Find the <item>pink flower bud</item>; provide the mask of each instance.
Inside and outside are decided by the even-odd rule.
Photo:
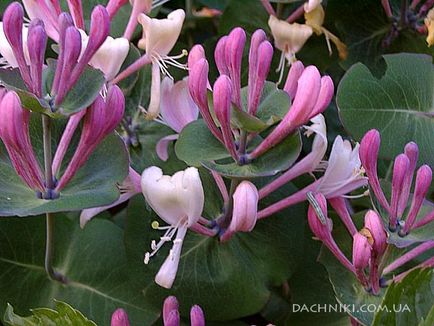
[[[113,312],[111,320],[111,326],[130,326],[130,325],[127,313],[124,309],[120,308],[119,308]]]
[[[65,37],[63,41],[64,46],[61,48],[62,54],[61,52],[63,66],[56,70],[56,74],[60,74],[58,85],[57,93],[55,99],[55,105],[60,106],[68,92],[72,88],[71,79],[71,75],[73,71],[77,66],[77,61],[80,55],[82,46],[81,35],[79,31],[75,27],[71,26],[66,29],[65,33]]]
[[[102,137],[104,137],[113,131],[119,124],[124,114],[125,110],[125,98],[121,89],[117,85],[113,85],[109,88],[106,100],[105,117],[105,126]]]
[[[344,266],[352,272],[355,273],[354,267],[351,263],[345,256],[339,248],[333,238],[331,233],[333,225],[332,226],[332,221],[327,215],[327,203],[326,199],[322,193],[318,193],[314,195],[315,203],[315,208],[312,202],[308,209],[308,223],[312,232],[314,233],[315,237],[319,239],[333,254]]]
[[[222,36],[217,43],[214,53],[215,60],[218,70],[221,75],[229,75],[228,63],[226,61],[226,45],[228,37],[229,36]]]
[[[203,311],[199,305],[195,305],[191,308],[190,312],[190,316],[191,326],[205,326],[205,317]]]
[[[42,97],[42,71],[45,58],[45,51],[47,40],[47,36],[44,27],[43,22],[39,20],[33,20],[30,25],[28,33],[27,45],[29,54],[30,62],[30,71],[32,82],[33,87],[32,91],[37,97]]]
[[[369,210],[365,215],[364,223],[364,227],[369,230],[372,236],[373,240],[372,249],[373,247],[373,252],[372,252],[375,257],[379,257],[383,254],[386,249],[387,245],[387,234],[384,228],[383,222],[378,214],[374,210]]]
[[[163,323],[164,326],[180,326],[180,318],[179,311],[177,310],[172,310],[169,314],[167,318]]]
[[[197,104],[203,118],[209,129],[217,139],[223,143],[223,137],[221,133],[216,126],[212,117],[209,110],[207,94],[207,89],[208,73],[209,69],[207,59],[200,59],[191,69],[189,72],[188,82],[190,94],[195,103]]]
[[[398,207],[397,216],[402,217],[408,201],[409,196],[415,170],[418,158],[419,150],[417,144],[413,142],[409,142],[405,147],[404,152],[407,157],[408,157],[409,161],[409,166],[403,183],[402,190],[399,200]]]
[[[369,261],[371,256],[371,252],[372,248],[368,241],[367,237],[359,233],[355,233],[353,237],[353,243],[352,260],[354,267],[356,271],[356,275],[361,283],[365,288],[369,285],[365,275],[364,270],[369,264]]]
[[[273,55],[273,47],[267,40],[261,43],[258,49],[258,58],[256,62],[256,66],[252,67],[255,69],[254,74],[256,78],[253,85],[249,84],[248,103],[248,110],[250,114],[255,115],[259,104],[260,99],[267,76],[268,75]],[[249,70],[251,68],[249,65]]]
[[[205,59],[205,52],[204,48],[200,45],[196,44],[198,45],[194,45],[190,51],[188,57],[188,65],[189,69],[193,69],[192,68],[199,60],[204,59]]]
[[[389,204],[385,197],[380,185],[377,173],[377,166],[378,154],[380,146],[380,134],[376,129],[372,129],[365,134],[361,141],[359,153],[360,159],[368,177],[368,181],[375,196],[379,202],[381,206],[389,212],[390,208]]]
[[[258,204],[259,196],[258,191],[254,184],[248,181],[242,181],[236,189],[233,195],[233,210],[231,223],[226,231],[221,238],[221,241],[228,241],[235,232],[249,232],[253,230],[257,220]]]
[[[253,97],[254,91],[256,87],[256,83],[257,77],[256,72],[258,64],[258,49],[262,42],[266,40],[266,33],[261,29],[257,29],[253,34],[251,38],[249,54],[249,64],[248,87],[248,95],[249,93],[248,102],[248,111],[253,112],[254,102]]]
[[[129,40],[131,40],[135,30],[138,23],[138,19],[139,15],[143,13],[147,15],[148,14],[149,14],[152,8],[152,0],[130,0],[133,6],[131,14],[126,28],[123,37]]]
[[[2,96],[0,104],[0,136],[9,154],[14,169],[24,182],[32,189],[42,191],[44,190],[42,174],[41,170],[30,141],[29,128],[29,124],[30,112],[26,110],[22,109],[18,95],[14,92],[8,92]]]
[[[72,88],[78,80],[81,74],[93,56],[104,42],[109,34],[110,28],[110,20],[107,11],[103,5],[97,5],[93,10],[91,16],[90,29],[88,41],[86,48],[82,54],[80,59],[78,63],[74,68],[69,79],[68,90]]]
[[[25,59],[23,45],[23,37],[22,33],[23,23],[23,18],[24,14],[23,7],[17,2],[13,2],[8,6],[3,14],[3,25],[4,33],[12,49],[14,54],[22,77],[27,87],[31,92],[32,88],[32,84],[31,79],[30,72]]]
[[[84,30],[85,26],[84,22],[83,11],[81,0],[67,0],[67,5],[68,3],[69,10],[73,18],[74,23],[77,28]]]
[[[287,92],[290,97],[291,101],[294,99],[297,91],[298,85],[298,81],[304,70],[304,66],[302,62],[300,61],[295,61],[291,66],[284,87],[284,91]]]
[[[246,33],[242,28],[238,27],[232,30],[228,36],[226,41],[225,52],[225,60],[229,70],[229,75],[232,81],[233,92],[232,95],[232,101],[241,109],[241,99],[240,95],[241,89],[241,68],[243,53],[245,45],[246,39]]]
[[[225,75],[221,75],[217,80],[214,85],[213,93],[213,97],[214,111],[218,120],[220,123],[221,130],[223,135],[224,143],[233,158],[237,161],[238,157],[236,150],[232,132],[230,124],[231,112],[231,108],[232,84],[230,79]]]
[[[323,76],[321,79],[321,86],[317,101],[310,115],[309,119],[310,119],[316,116],[321,113],[327,108],[331,101],[333,97],[334,93],[334,85],[332,79],[328,76]]]
[[[425,198],[429,190],[432,180],[432,172],[431,168],[427,165],[422,165],[418,170],[416,176],[415,187],[413,197],[408,215],[403,229],[403,233],[406,234],[410,231],[414,223],[422,205]]]
[[[306,123],[317,100],[321,85],[321,77],[317,68],[313,66],[308,66],[303,72],[298,82],[297,92],[293,103],[289,111],[277,126],[254,151],[250,154],[250,158],[254,159],[279,143],[292,132],[301,125]]]
[[[106,6],[107,11],[111,20],[113,19],[113,18],[122,6],[124,6],[127,2],[128,4],[128,0],[109,0],[108,4]]]
[[[392,185],[391,206],[389,220],[389,227],[393,230],[395,230],[397,225],[397,214],[399,198],[400,198],[405,177],[408,171],[409,164],[410,164],[409,160],[405,154],[401,154],[396,157],[394,163],[392,181]]]
[[[163,321],[165,324],[168,320],[169,316],[172,311],[178,311],[179,307],[179,304],[175,296],[169,296],[164,300],[163,307]]]

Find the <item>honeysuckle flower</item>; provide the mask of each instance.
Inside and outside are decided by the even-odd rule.
[[[339,248],[334,239],[331,232],[333,227],[332,220],[328,218],[327,211],[327,203],[326,199],[323,194],[319,193],[313,195],[315,202],[315,208],[312,201],[309,206],[308,211],[308,223],[312,232],[314,233],[315,237],[321,241],[333,254],[347,269],[354,273],[355,273],[355,269],[352,264]]]
[[[434,8],[432,8],[432,9],[428,11],[426,18],[424,19],[424,23],[428,31],[428,34],[426,40],[428,47],[431,47],[434,43]]]
[[[176,134],[165,136],[156,144],[156,151],[159,158],[165,162],[168,158],[168,146],[170,142],[177,139],[178,135],[185,126],[191,122],[197,120],[199,112],[199,109],[191,97],[188,88],[188,77],[175,83],[169,77],[165,77],[161,84],[161,101],[160,110],[162,123],[164,123],[176,132]]]
[[[30,140],[29,127],[30,111],[23,109],[18,95],[14,92],[6,92],[3,88],[0,91],[0,137],[4,144],[9,155],[12,164],[16,172],[28,187],[41,193],[45,191],[43,176],[39,163],[36,157]]]
[[[312,11],[318,7],[322,2],[322,0],[309,0],[304,3],[304,9],[305,13],[308,13]]]
[[[291,24],[274,16],[270,16],[268,22],[272,34],[275,42],[275,47],[281,50],[285,58],[290,62],[294,61],[295,54],[299,52],[305,43],[310,37],[312,35],[313,31],[311,27],[307,25],[295,23]]]
[[[111,318],[111,322],[110,326],[130,326],[130,325],[127,312],[123,309],[121,308],[117,308],[113,313]]]
[[[404,149],[404,153],[407,157],[409,161],[409,165],[407,171],[402,187],[398,205],[397,214],[398,217],[402,217],[405,209],[406,209],[409,196],[413,179],[413,177],[416,167],[418,159],[419,150],[417,144],[413,142],[411,142],[406,145]]]
[[[98,49],[89,62],[90,65],[97,69],[101,70],[104,74],[107,81],[112,80],[116,76],[120,69],[128,54],[129,50],[129,41],[125,38],[122,37],[118,38],[114,38],[108,35],[104,42]],[[82,51],[87,48],[88,37],[84,31],[80,31],[82,38]]]
[[[32,91],[37,97],[42,97],[42,72],[44,64],[45,57],[45,53],[47,41],[47,35],[44,28],[42,21],[38,20],[33,20],[30,24],[28,34],[28,40],[27,45],[29,54],[30,62],[30,75],[32,82]]]
[[[356,275],[362,285],[366,288],[368,287],[368,281],[365,274],[365,268],[369,265],[369,261],[371,257],[371,251],[372,249],[368,239],[366,236],[360,233],[356,233],[353,237],[352,260],[356,273]]]
[[[233,195],[233,207],[232,218],[229,226],[221,238],[222,241],[226,241],[231,238],[232,235],[237,232],[251,232],[256,224],[257,218],[258,204],[259,196],[258,191],[254,184],[249,181],[243,180],[237,187]]]
[[[99,95],[84,116],[83,127],[78,145],[72,158],[54,190],[59,193],[73,177],[79,169],[83,166],[98,144],[117,127],[123,116],[125,108],[125,99],[123,94],[118,86],[114,85],[108,89],[106,98],[105,100]]]
[[[402,232],[403,234],[407,234],[411,230],[413,225],[420,210],[424,200],[429,190],[432,180],[432,172],[431,168],[427,165],[423,165],[417,170],[414,192],[410,208]]]
[[[85,209],[81,211],[80,218],[80,227],[84,228],[88,221],[100,213],[113,207],[115,207],[127,201],[131,198],[137,194],[141,193],[141,176],[134,169],[130,167],[129,169],[129,173],[125,180],[118,187],[120,191],[120,196],[118,200],[109,205],[105,206]]]
[[[195,305],[191,308],[190,313],[190,325],[193,326],[205,326],[205,316],[203,311],[199,305]]]
[[[259,190],[260,198],[264,198],[272,192],[299,176],[305,173],[311,173],[318,169],[325,167],[325,162],[322,161],[327,149],[328,140],[327,140],[325,119],[323,115],[320,114],[311,119],[312,124],[308,126],[303,126],[306,130],[305,134],[309,137],[313,134],[316,134],[312,144],[312,148],[311,152],[298,162],[291,167],[290,169],[274,180]]]
[[[10,68],[8,67],[16,68],[18,67],[18,63],[12,48],[9,43],[4,33],[3,22],[0,22],[0,53],[3,58],[0,58],[0,65],[5,68]],[[24,26],[22,28],[22,32],[23,48],[25,61],[29,66],[30,62],[30,59],[28,51],[27,43],[28,27]]]
[[[47,33],[50,38],[57,42],[59,41],[59,32],[60,28],[58,24],[58,17],[61,13],[61,9],[58,1],[34,0],[22,0],[24,6],[27,14],[30,20],[36,19],[40,19],[44,22],[45,28]]]
[[[167,70],[167,64],[171,64],[185,69],[185,67],[175,61],[176,57],[168,57],[169,53],[175,44],[180,34],[185,16],[185,13],[181,8],[170,13],[166,19],[159,19],[151,18],[144,14],[138,15],[138,20],[143,29],[143,35],[138,43],[138,47],[145,50],[146,56],[152,61],[152,71],[151,96],[149,106],[146,112],[146,118],[151,120],[156,118],[159,114],[160,102],[160,68],[166,75],[170,75]]]
[[[410,163],[408,157],[404,154],[400,154],[395,158],[393,170],[392,181],[392,189],[390,209],[390,213],[389,220],[390,228],[395,229],[396,227],[398,217],[397,214],[399,201],[401,193],[403,189],[404,180],[407,174]]]
[[[109,0],[106,6],[107,11],[109,15],[110,19],[114,19],[113,18],[122,6],[123,6],[129,2],[129,0]],[[137,18],[136,16],[136,20],[137,22]]]
[[[332,207],[338,215],[341,220],[344,224],[348,231],[352,236],[357,233],[357,229],[351,217],[348,207],[347,203],[347,199],[341,196],[339,197],[328,198],[328,200]]]
[[[351,143],[347,140],[344,141],[341,136],[337,136],[334,142],[324,175],[322,177],[317,191],[322,193],[327,198],[339,197],[347,194],[363,186],[367,185],[367,178],[363,176],[363,170],[361,166],[361,162],[359,156],[359,144],[357,144],[352,148]]]
[[[143,194],[146,200],[159,217],[169,224],[169,227],[164,227],[167,231],[158,244],[153,243],[151,247],[153,251],[145,253],[145,263],[149,262],[150,257],[152,257],[165,242],[172,241],[173,236],[177,235],[173,241],[173,246],[168,256],[155,277],[155,282],[161,286],[167,288],[171,288],[176,276],[182,247],[183,240],[189,227],[193,226],[199,219],[202,213],[204,202],[204,192],[198,170],[192,166],[183,171],[179,171],[172,176],[164,175],[160,168],[154,166],[144,170],[141,179],[141,185]]]
[[[179,304],[177,298],[174,296],[169,296],[164,300],[163,305],[162,314],[164,326],[168,321],[168,318],[171,312],[174,311],[178,311],[179,309]]]
[[[381,188],[377,172],[377,166],[378,154],[380,146],[380,135],[378,131],[374,129],[372,129],[365,134],[361,141],[360,146],[360,157],[363,167],[368,178],[370,187],[382,207],[389,211],[390,211],[390,206]]]
[[[315,66],[306,67],[298,80],[296,94],[291,106],[288,112],[273,131],[248,155],[249,159],[254,159],[261,155],[271,148],[275,146],[279,143],[286,137],[300,126],[304,124],[316,115],[323,112],[331,101],[334,90],[333,82],[329,76],[325,76],[321,78],[319,71]]]
[[[295,61],[291,66],[283,89],[289,96],[292,102],[294,99],[297,91],[298,85],[298,81],[300,78],[303,72],[305,67],[301,61]]]
[[[324,10],[321,4],[318,3],[315,7],[312,6],[310,10],[305,12],[305,24],[311,27],[313,31],[314,31],[316,35],[320,35],[324,34],[326,40],[330,55],[332,54],[332,50],[330,44],[330,40],[334,43],[338,51],[339,56],[341,60],[345,60],[348,54],[347,48],[345,44],[341,42],[339,38],[323,27],[323,25],[325,14]]]

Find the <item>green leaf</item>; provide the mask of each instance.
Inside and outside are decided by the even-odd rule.
[[[375,78],[366,66],[360,63],[353,66],[342,79],[339,85],[337,95],[337,102],[344,127],[359,141],[367,131],[373,128],[378,129],[382,138],[380,153],[381,158],[391,159],[403,151],[405,144],[410,141],[415,141],[418,145],[420,150],[419,161],[434,166],[434,160],[434,111],[433,102],[434,72],[432,64],[432,58],[424,55],[408,54],[384,55],[387,66],[384,76],[380,79]]]
[[[8,302],[14,306],[17,314],[26,315],[33,307],[53,307],[53,299],[64,301],[73,306],[99,325],[109,325],[112,313],[118,308],[126,309],[132,325],[151,325],[157,318],[161,307],[157,310],[145,305],[139,288],[131,277],[124,251],[122,230],[109,221],[99,219],[95,219],[88,223],[83,231],[78,223],[60,214],[55,217],[54,242],[54,269],[66,275],[69,283],[63,284],[49,279],[44,269],[45,223],[45,218],[41,216],[28,219],[12,218],[0,219],[0,266],[0,310],[5,309]]]
[[[30,110],[37,112],[43,113],[50,112],[50,107],[48,103],[43,99],[39,99],[33,94],[28,91],[26,86],[24,82],[21,77],[19,70],[16,68],[12,69],[0,69],[0,81],[8,90],[15,91],[19,97],[22,105],[25,109]]]
[[[54,117],[57,117],[59,114],[63,116],[69,116],[86,108],[92,104],[101,90],[105,82],[104,74],[100,70],[94,69],[89,66],[87,66],[76,83],[67,94],[60,105],[56,110]],[[49,95],[52,85],[56,69],[56,60],[48,60],[48,66],[45,70],[43,76],[44,76],[43,85],[45,86],[44,93]]]
[[[245,111],[233,105],[231,112],[231,125],[236,128],[244,130],[250,132],[256,132],[258,133],[264,130],[269,126],[258,118],[249,114]]]
[[[21,317],[14,313],[13,308],[10,304],[8,304],[5,312],[4,319],[6,324],[12,326],[18,326],[33,325],[37,326],[54,325],[88,326],[96,326],[96,324],[89,320],[78,311],[66,303],[59,301],[55,301],[55,310],[47,308],[39,308],[31,310],[33,315],[26,317]]]
[[[204,166],[209,169],[215,170],[221,174],[229,177],[248,178],[273,175],[290,167],[296,161],[301,149],[301,143],[300,136],[298,132],[288,137],[282,142],[252,162],[241,166],[234,162],[230,163],[211,162],[214,161],[231,158],[225,147],[214,137],[208,129],[203,120],[198,120],[189,124],[183,129],[175,146],[175,151],[178,158],[184,161],[189,165],[194,166]],[[249,150],[261,140],[257,138],[249,145]]]
[[[159,238],[163,233],[151,228],[151,224],[156,218],[155,214],[145,210],[144,200],[139,196],[130,202],[128,209],[127,227],[125,235],[126,246],[131,262],[137,269],[136,274],[140,277],[146,302],[156,308],[160,308],[164,298],[169,295],[176,295],[181,305],[180,310],[182,316],[188,316],[191,305],[199,304],[205,312],[207,321],[227,321],[254,314],[260,311],[269,299],[273,287],[279,286],[292,275],[302,254],[305,216],[301,206],[293,207],[267,219],[259,221],[252,232],[236,234],[228,243],[221,243],[215,238],[207,238],[189,231],[184,241],[180,263],[176,279],[171,290],[166,290],[156,285],[153,280],[159,268],[166,257],[171,245],[168,243],[153,257],[148,265],[143,264],[144,251],[148,250],[151,240]],[[201,176],[206,199],[203,217],[214,218],[220,214],[222,204],[219,193],[209,172],[202,170]],[[288,191],[294,191],[293,187],[287,187],[275,196],[288,195]],[[277,199],[272,195],[264,204],[265,205]]]
[[[48,212],[73,211],[91,207],[102,206],[112,203],[119,197],[119,191],[116,185],[124,180],[128,172],[128,157],[123,141],[116,135],[112,134],[106,137],[103,141],[95,150],[84,165],[62,191],[59,198],[54,200],[37,199],[35,192],[22,182],[11,165],[7,152],[0,141],[0,216],[7,216],[16,215],[21,216],[36,215]],[[30,127],[33,146],[39,162],[43,162],[42,130],[40,116],[34,114],[31,120]],[[53,130],[53,154],[63,131],[64,123],[60,120],[52,120]],[[61,174],[65,169],[75,151],[79,136],[76,134],[63,162]]]
[[[416,325],[429,317],[430,310],[433,306],[434,298],[433,288],[434,286],[433,269],[429,268],[417,269],[410,272],[402,281],[393,284],[389,287],[381,304],[383,308],[376,314],[372,326],[389,325],[403,326],[412,325]]]
[[[203,166],[220,174],[228,177],[243,178],[249,178],[271,176],[287,169],[295,162],[299,155],[301,150],[301,143],[300,134],[296,132],[258,158],[247,164],[241,166],[236,163],[217,163],[210,161],[205,161],[201,162]]]

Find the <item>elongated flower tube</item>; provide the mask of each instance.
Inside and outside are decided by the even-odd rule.
[[[429,190],[432,180],[432,172],[431,168],[427,165],[422,165],[418,170],[416,176],[415,187],[410,209],[405,222],[402,233],[405,235],[410,231],[414,223],[422,205],[425,198]]]
[[[190,313],[190,320],[191,326],[205,326],[205,316],[203,311],[199,305],[195,305],[191,308]]]
[[[6,9],[3,15],[3,30],[6,37],[13,51],[16,61],[22,77],[27,87],[31,91],[32,89],[32,84],[29,67],[28,68],[24,53],[23,44],[23,21],[24,11],[22,6],[17,2],[12,2]]]
[[[228,68],[230,78],[232,82],[232,101],[239,107],[241,107],[241,98],[240,94],[241,90],[241,67],[243,52],[246,40],[246,33],[242,28],[238,27],[232,30],[229,34],[226,40],[225,49],[225,61]]]
[[[168,158],[168,146],[170,142],[177,139],[178,135],[185,126],[191,122],[197,120],[199,112],[198,107],[191,97],[188,88],[188,79],[186,79],[179,81],[174,84],[172,79],[165,77],[162,82],[161,89],[161,106],[160,106],[162,122],[174,130],[176,134],[163,137],[156,145],[156,152],[159,158],[165,162]]]
[[[415,171],[418,158],[419,150],[417,144],[413,142],[410,142],[405,146],[404,153],[409,160],[409,164],[407,172],[403,183],[402,188],[401,194],[399,200],[397,214],[398,217],[402,218],[405,208],[406,208],[410,192],[413,179],[413,176]]]
[[[76,27],[82,30],[84,30],[85,27],[83,13],[83,9],[82,5],[81,0],[67,0],[68,7]]]
[[[43,175],[31,144],[29,132],[29,124],[30,112],[22,108],[18,95],[14,92],[6,92],[2,91],[0,106],[0,136],[8,152],[12,164],[16,172],[28,187],[34,190],[42,192],[44,191]]]
[[[248,85],[248,112],[252,114],[256,111],[255,106],[255,97],[256,81],[257,77],[256,73],[258,62],[258,50],[262,42],[266,41],[266,33],[261,29],[257,29],[252,35],[250,43],[249,56],[249,62]]]
[[[83,229],[87,222],[100,213],[113,207],[115,207],[127,201],[131,198],[137,194],[141,193],[141,176],[135,170],[130,167],[128,176],[118,187],[120,192],[120,196],[118,200],[109,205],[98,207],[85,209],[81,212],[80,217],[80,227]]]
[[[221,75],[225,75],[229,76],[230,75],[229,71],[228,64],[226,61],[226,45],[228,37],[229,36],[222,36],[217,43],[214,53],[215,62],[218,70]]]
[[[155,277],[155,282],[159,285],[166,288],[171,288],[176,276],[182,247],[183,240],[189,227],[193,226],[199,219],[202,213],[204,202],[204,192],[198,170],[192,167],[188,168],[184,171],[179,171],[172,176],[165,176],[160,168],[154,166],[146,169],[143,173],[141,179],[141,185],[143,194],[147,202],[152,208],[164,221],[170,225],[165,234],[159,243],[152,246],[153,252],[145,254],[145,263],[149,262],[150,257],[152,257],[165,242],[172,241],[173,236],[177,235],[173,241],[173,246],[168,256]]]
[[[91,19],[89,37],[86,48],[83,53],[82,53],[78,62],[73,68],[67,82],[63,86],[59,86],[59,90],[54,102],[57,106],[61,104],[65,95],[75,84],[91,59],[106,39],[109,33],[110,27],[110,21],[105,7],[101,5],[97,5],[93,10],[91,15]],[[65,59],[64,64],[65,65],[69,64]]]
[[[169,296],[164,300],[162,312],[163,322],[165,325],[168,321],[169,316],[172,311],[178,311],[179,309],[179,304],[177,298],[174,296]]]
[[[304,70],[304,66],[302,62],[300,61],[295,61],[291,66],[283,89],[289,96],[292,102],[294,99],[297,91],[298,85],[298,81],[302,74]]]
[[[220,126],[223,136],[224,143],[227,149],[235,161],[239,160],[238,159],[238,155],[236,150],[233,136],[230,124],[231,110],[232,84],[230,78],[222,74],[217,80],[214,85],[213,92],[213,97],[214,111],[219,122]]]
[[[368,287],[368,281],[364,272],[365,268],[369,265],[369,261],[371,256],[371,252],[372,248],[368,241],[368,238],[360,233],[355,233],[353,237],[353,241],[352,260],[356,273],[356,275],[362,285],[366,288]]]
[[[180,326],[180,315],[178,310],[172,310],[169,314],[166,320],[163,324],[165,326]]]
[[[131,39],[138,23],[139,18],[140,14],[149,14],[152,8],[152,0],[129,0],[132,5],[132,10],[128,23],[124,32],[124,33],[123,37],[129,40]]]
[[[189,52],[188,59],[188,68],[190,69],[194,68],[193,67],[199,60],[204,59],[205,59],[205,51],[202,45],[197,44],[193,46]]]
[[[249,74],[251,69],[254,76],[251,79],[252,86],[249,81],[248,90],[248,112],[252,115],[256,115],[256,111],[257,111],[264,84],[268,75],[273,55],[273,49],[271,44],[267,41],[263,41],[260,45],[257,51],[257,58],[256,63],[249,63]]]
[[[47,35],[44,28],[42,21],[38,20],[33,20],[29,26],[28,39],[27,44],[30,61],[30,72],[32,83],[32,92],[40,98],[42,95],[42,71],[44,63],[45,55],[45,51],[47,40]]]
[[[185,17],[185,13],[181,8],[170,13],[166,19],[159,19],[151,18],[144,14],[138,15],[138,20],[143,29],[143,35],[138,43],[138,47],[145,50],[147,56],[151,59],[152,65],[152,71],[151,94],[150,102],[146,114],[146,119],[151,120],[156,118],[159,114],[160,100],[160,67],[167,75],[166,63],[185,68],[171,58],[167,56],[175,44],[180,34]],[[135,3],[140,0],[135,0]]]
[[[390,209],[389,222],[389,228],[392,230],[396,230],[398,218],[402,217],[397,216],[398,206],[400,197],[402,193],[404,181],[409,168],[410,162],[408,158],[405,154],[401,154],[396,157],[394,163],[392,181],[392,192]]]
[[[340,197],[329,198],[328,200],[332,207],[336,212],[339,216],[341,220],[344,224],[348,231],[353,237],[357,232],[357,230],[352,219],[348,210],[346,200],[345,198],[340,196]]]
[[[311,119],[312,125],[303,127],[306,129],[306,134],[308,137],[315,133],[315,137],[313,141],[311,152],[285,172],[280,176],[259,190],[260,198],[264,198],[277,189],[281,187],[297,177],[305,173],[311,173],[321,167],[321,162],[327,150],[327,143],[326,126],[324,117],[321,114]]]
[[[229,226],[221,238],[222,241],[228,241],[232,235],[237,232],[251,232],[256,224],[257,218],[258,204],[259,196],[258,191],[254,184],[245,180],[238,185],[233,195],[233,207],[232,218]]]
[[[332,223],[331,219],[327,215],[327,203],[325,197],[320,193],[313,195],[317,206],[315,207],[311,204],[308,209],[308,222],[311,230],[314,234],[333,254],[347,269],[354,273],[355,273],[355,268],[351,263],[345,256],[339,248],[333,238],[331,233],[332,229]]]
[[[110,326],[130,326],[130,325],[127,313],[124,309],[120,308],[117,308],[113,313],[111,318],[111,322]]]
[[[376,129],[372,129],[365,134],[362,139],[360,145],[360,159],[367,175],[371,189],[382,207],[390,213],[390,206],[381,188],[377,172],[377,166],[378,154],[380,146],[380,134]]]
[[[321,77],[317,68],[313,66],[308,66],[303,72],[298,81],[298,86],[295,98],[288,112],[282,120],[277,126],[253,151],[249,156],[249,158],[253,159],[261,155],[265,152],[279,143],[299,126],[307,122],[310,114],[315,105],[320,91],[321,83]]]
[[[102,140],[110,133],[114,130],[121,120],[123,116],[125,108],[125,99],[122,92],[119,87],[114,85],[109,88],[107,95],[106,100],[99,96],[88,110],[84,118],[83,127],[79,143],[74,154],[65,171],[59,181],[56,187],[56,192],[60,192],[73,177],[76,173],[86,162],[93,151]]]
[[[422,218],[417,221],[413,224],[412,229],[420,228],[421,227],[434,221],[434,209],[429,212]]]
[[[316,116],[321,113],[327,108],[331,101],[333,97],[334,93],[334,85],[332,80],[330,76],[323,76],[321,79],[321,85],[319,94],[316,102],[315,105],[310,113],[309,117],[310,119]]]
[[[211,115],[210,110],[208,104],[207,92],[208,74],[209,68],[208,63],[206,59],[200,59],[191,69],[189,73],[189,77],[188,81],[190,94],[197,105],[203,118],[209,129],[218,140],[224,143],[223,139],[223,135],[217,127]]]
[[[106,6],[106,9],[108,13],[111,20],[112,20],[121,7],[128,3],[128,0],[109,0]],[[136,18],[136,25],[137,23],[137,16]]]

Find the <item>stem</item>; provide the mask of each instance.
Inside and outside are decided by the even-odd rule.
[[[388,260],[389,260],[390,256],[392,253],[394,246],[388,244],[384,253],[381,259],[380,263],[378,267],[378,272],[380,276],[381,276]]]
[[[407,11],[408,7],[407,0],[403,0],[401,1],[400,16],[400,21],[399,23],[400,27],[403,27],[407,25],[408,23],[407,15]]]
[[[46,240],[45,263],[45,269],[50,279],[66,284],[67,280],[65,276],[60,273],[55,271],[52,266],[53,254],[53,242],[54,220],[54,215],[51,213],[46,213]]]
[[[192,0],[185,0],[186,15],[187,17],[191,17],[193,15],[192,8]]]
[[[52,163],[51,140],[51,119],[49,116],[42,114],[43,132],[43,140],[44,156],[45,178],[45,184],[47,192],[54,188],[52,170]]]
[[[302,4],[292,13],[290,15],[287,19],[288,24],[289,23],[293,23],[298,19],[304,15],[304,4]]]
[[[229,199],[225,205],[224,206],[223,212],[224,214],[216,220],[216,223],[222,228],[227,228],[229,225],[231,220],[233,205],[233,195],[237,187],[241,181],[242,180],[236,179],[232,179],[231,182],[229,194]]]
[[[247,136],[248,136],[246,131],[245,130],[241,130],[241,133],[239,139],[240,139],[238,153],[239,153],[239,157],[241,157],[246,154],[247,140]]]

